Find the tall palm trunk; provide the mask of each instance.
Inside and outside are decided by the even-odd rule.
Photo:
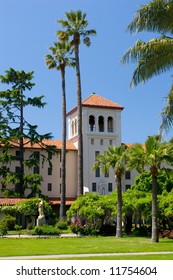
[[[77,93],[77,103],[78,121],[78,197],[82,195],[83,193],[83,144],[82,125],[82,110],[81,83],[80,73],[79,56],[79,36],[80,35],[76,34],[75,42],[75,52],[76,70],[76,75]]]
[[[19,143],[20,160],[19,163],[20,161],[20,171],[19,178],[20,182],[19,183],[19,187],[20,197],[23,197],[24,195],[23,185],[24,183],[23,179],[24,173],[24,151],[23,134],[24,119],[23,114],[23,102],[22,91],[21,89],[21,93],[20,108],[20,135],[21,133]]]
[[[122,191],[121,180],[121,176],[117,176],[117,218],[116,233],[116,237],[122,237]]]
[[[62,161],[61,176],[62,180],[61,185],[61,194],[60,213],[60,219],[64,219],[66,216],[66,100],[65,81],[65,68],[64,64],[61,68],[62,87],[62,151],[61,149],[62,157]]]
[[[156,168],[154,171],[153,169],[151,170],[152,174],[152,239],[151,237],[153,243],[154,242],[159,242],[158,230],[157,219],[157,172]]]

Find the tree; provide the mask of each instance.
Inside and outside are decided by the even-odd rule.
[[[96,168],[100,167],[103,173],[107,173],[110,168],[113,168],[115,173],[115,178],[117,185],[117,221],[116,236],[118,237],[122,237],[122,185],[121,183],[122,177],[125,171],[125,159],[126,149],[125,145],[122,145],[118,147],[114,147],[110,146],[106,152],[98,155],[95,163],[93,167],[93,170],[98,169]]]
[[[109,195],[102,196],[99,194],[88,193],[77,198],[76,200],[71,206],[67,213],[68,218],[75,218],[77,221],[82,223],[82,225],[89,223],[93,223],[98,228],[102,226],[104,224],[110,222],[110,219],[114,220],[113,219],[113,215],[115,211],[115,205],[114,200],[115,198],[113,196]]]
[[[128,26],[127,30],[131,32],[129,33],[146,31],[159,33],[161,36],[157,38],[153,38],[147,42],[139,40],[125,53],[121,60],[122,63],[127,63],[131,60],[133,62],[137,62],[137,66],[133,74],[131,81],[131,86],[135,86],[140,83],[145,82],[149,79],[156,75],[158,75],[172,68],[173,64],[173,17],[172,18],[173,10],[173,4],[172,0],[154,0],[147,4],[148,5],[143,6],[137,11],[136,16]],[[161,132],[162,132],[164,128],[167,132],[173,124],[173,84],[167,97],[167,104],[162,113],[162,117]]]
[[[145,169],[149,169],[152,177],[152,242],[159,242],[158,231],[157,203],[158,181],[158,171],[162,169],[166,170],[170,170],[168,166],[172,166],[173,156],[173,144],[165,142],[161,142],[160,136],[149,136],[144,145],[140,144],[136,144],[128,148],[126,156],[127,156],[126,163],[127,161],[127,168],[132,169],[136,169],[140,173],[144,172]]]
[[[83,13],[79,10],[75,11],[67,12],[65,13],[66,17],[66,20],[57,20],[58,24],[59,22],[64,29],[65,30],[58,30],[57,34],[61,40],[66,40],[72,38],[71,40],[71,44],[73,47],[75,55],[76,71],[76,77],[77,97],[77,101],[78,123],[78,196],[82,195],[83,193],[83,147],[82,124],[82,104],[81,81],[80,69],[79,54],[79,46],[81,42],[81,38],[83,38],[83,42],[86,46],[90,46],[90,40],[89,36],[91,35],[95,35],[96,31],[92,29],[91,30],[87,30],[88,22],[86,19],[86,13]]]
[[[71,50],[70,43],[66,41],[59,41],[58,43],[54,42],[54,46],[49,48],[52,54],[53,55],[46,55],[46,63],[48,67],[48,69],[54,69],[54,68],[60,71],[61,72],[62,88],[62,151],[62,163],[61,176],[62,180],[61,187],[61,195],[60,214],[60,219],[64,219],[66,215],[66,205],[65,207],[66,201],[66,96],[65,75],[65,69],[68,65],[69,66],[75,67],[74,59],[70,57],[69,57]]]
[[[32,186],[32,181],[35,188],[36,180],[40,185],[42,179],[40,175],[36,174],[32,177],[25,176],[25,172],[24,167],[26,164],[29,167],[38,165],[38,160],[33,152],[30,159],[24,160],[24,148],[27,143],[31,143],[31,147],[35,143],[40,143],[40,146],[46,148],[42,142],[43,139],[51,139],[51,134],[49,133],[41,135],[37,132],[37,125],[32,125],[25,119],[24,110],[25,106],[31,106],[40,108],[44,107],[46,103],[42,102],[43,96],[35,97],[34,98],[28,97],[28,98],[23,94],[26,90],[30,91],[34,85],[32,81],[33,77],[33,72],[26,73],[22,70],[23,71],[17,71],[11,68],[7,70],[5,76],[0,75],[0,79],[1,83],[12,86],[11,88],[6,90],[0,91],[0,112],[4,119],[4,124],[2,121],[0,124],[0,141],[2,153],[0,158],[1,166],[0,170],[0,174],[3,178],[3,183],[6,187],[11,181],[15,186],[15,192],[19,194],[23,198],[25,190],[28,184]],[[5,165],[16,159],[20,162],[20,169],[18,173],[12,172]],[[19,153],[16,158],[9,151],[11,147],[16,147],[19,149]]]

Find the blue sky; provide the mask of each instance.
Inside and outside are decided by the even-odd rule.
[[[88,29],[95,29],[98,35],[91,37],[92,43],[89,48],[85,46],[81,45],[80,50],[80,57],[82,88],[82,98],[84,99],[94,92],[125,107],[122,113],[122,142],[129,143],[139,142],[143,143],[149,135],[153,135],[159,133],[159,127],[161,122],[160,113],[165,105],[164,97],[168,94],[172,82],[171,73],[165,73],[157,77],[153,78],[143,85],[139,85],[131,90],[129,86],[135,65],[131,63],[126,65],[121,65],[120,60],[124,53],[139,39],[147,40],[158,35],[156,34],[142,33],[130,35],[126,30],[127,26],[131,22],[140,6],[150,2],[145,0],[122,0],[120,1],[110,0],[5,0],[0,0],[0,22],[1,30],[0,59],[0,74],[4,75],[6,70],[11,67],[17,70],[34,71],[34,81],[36,85],[30,93],[33,96],[45,95],[44,101],[48,103],[44,109],[32,109],[26,110],[26,115],[30,122],[38,125],[40,133],[44,133],[51,132],[55,139],[61,139],[61,82],[60,73],[55,70],[48,70],[45,64],[45,55],[49,53],[49,48],[56,39],[56,31],[61,28],[56,21],[58,19],[65,19],[64,13],[79,9],[87,13],[87,19],[89,23]],[[67,111],[76,106],[76,82],[74,69],[66,69]],[[172,133],[171,131],[165,140],[169,140]]]

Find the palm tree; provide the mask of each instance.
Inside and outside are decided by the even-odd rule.
[[[77,96],[77,101],[78,123],[78,196],[82,195],[83,193],[83,146],[82,125],[82,104],[81,81],[80,73],[79,50],[79,46],[81,42],[81,36],[83,39],[83,41],[85,45],[90,46],[90,40],[89,36],[91,35],[95,35],[96,31],[92,29],[90,30],[86,30],[87,26],[88,26],[88,22],[86,19],[86,13],[83,13],[79,10],[75,11],[73,11],[65,13],[67,20],[57,20],[58,24],[59,22],[65,30],[63,32],[62,30],[57,32],[57,34],[61,40],[67,39],[68,38],[72,38],[71,43],[74,48],[76,67],[76,74]]]
[[[66,215],[66,205],[65,207],[66,201],[66,96],[65,75],[65,70],[66,66],[75,66],[74,59],[70,57],[69,56],[71,50],[69,42],[64,41],[62,42],[54,42],[54,46],[49,48],[52,54],[52,55],[49,54],[45,56],[46,62],[48,69],[54,69],[54,68],[60,71],[61,72],[62,86],[62,151],[61,149],[62,157],[62,161],[61,176],[62,180],[61,187],[61,194],[60,215],[60,219],[64,219]]]
[[[173,159],[173,144],[165,142],[161,142],[161,136],[149,136],[144,145],[140,144],[136,144],[128,148],[126,156],[127,168],[132,169],[136,169],[141,174],[145,169],[149,169],[152,177],[152,242],[158,242],[159,240],[158,234],[157,215],[157,190],[158,186],[157,182],[158,170],[163,169],[168,170],[167,165],[172,165]]]
[[[118,147],[114,147],[110,146],[106,152],[98,155],[97,160],[93,166],[93,170],[98,169],[96,168],[100,167],[103,173],[107,173],[110,168],[113,168],[115,173],[115,178],[117,185],[117,218],[116,233],[116,237],[122,237],[122,185],[121,183],[123,174],[125,173],[125,160],[126,148],[124,144],[122,144],[122,145]]]
[[[127,63],[131,60],[133,62],[137,62],[137,66],[133,74],[131,81],[131,87],[146,81],[156,75],[158,75],[170,69],[173,65],[173,37],[169,37],[173,35],[173,0],[154,0],[147,4],[148,5],[143,6],[137,11],[136,16],[132,21],[126,29],[131,32],[129,33],[145,31],[161,33],[161,37],[151,39],[147,42],[140,40],[135,43],[124,55],[121,60],[122,63]],[[162,117],[161,132],[164,130],[168,131],[173,124],[173,84],[167,98],[167,104],[162,113]]]

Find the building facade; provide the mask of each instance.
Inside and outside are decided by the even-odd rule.
[[[97,155],[103,153],[110,146],[117,146],[121,145],[121,114],[124,107],[118,104],[100,96],[94,93],[82,102],[83,147],[84,169],[84,193],[90,192],[97,193],[102,195],[111,193],[116,187],[114,171],[110,170],[109,174],[102,174],[99,168],[92,172],[92,168],[96,159]],[[67,204],[76,199],[77,195],[77,159],[78,139],[77,122],[78,124],[77,113],[77,108],[75,107],[70,110],[67,114],[67,123],[68,131],[66,169],[66,190]],[[43,165],[40,159],[40,167],[36,170],[25,170],[26,173],[38,173],[42,175],[43,181],[41,185],[42,194],[48,196],[51,202],[57,204],[60,202],[61,186],[61,152],[62,140],[45,140],[45,145],[54,145],[59,152],[51,158],[53,168],[51,169],[46,161]],[[38,154],[44,153],[36,143],[32,147],[26,143],[25,148],[25,159],[29,158],[30,154],[34,152]],[[134,174],[127,172],[123,180],[123,191],[130,187],[134,180]],[[19,162],[15,161],[10,164],[9,168],[16,173],[19,167]],[[10,152],[14,155],[17,155],[18,151],[17,146],[14,146]],[[10,188],[15,188],[11,184]],[[3,188],[2,183],[0,188]]]

